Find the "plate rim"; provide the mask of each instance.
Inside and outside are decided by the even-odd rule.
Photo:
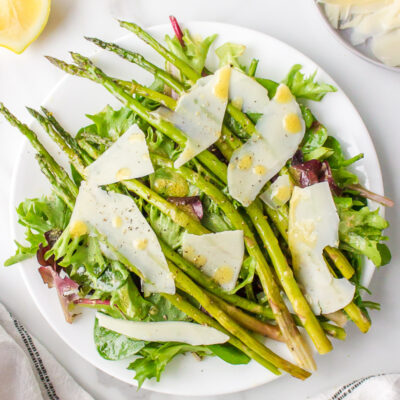
[[[376,160],[378,180],[375,184],[376,188],[379,193],[384,193],[383,180],[379,159],[370,134],[362,118],[357,109],[351,100],[326,70],[304,53],[286,42],[266,33],[238,25],[221,22],[194,20],[189,20],[184,23],[191,26],[200,25],[209,25],[216,29],[221,26],[230,29],[240,29],[252,35],[259,35],[264,36],[297,53],[309,63],[317,66],[319,71],[322,71],[331,81],[335,83],[351,106],[353,114],[358,117],[359,122],[366,134],[365,136],[372,153]],[[24,262],[17,263],[17,265],[26,287],[34,302],[43,317],[60,339],[72,350],[95,368],[112,377],[122,382],[127,383],[126,381],[111,374],[103,368],[97,366],[93,360],[85,355],[80,354],[55,326],[47,316],[38,300],[34,294],[33,288],[29,283],[28,275],[24,272]],[[20,147],[13,169],[11,184],[10,204],[9,206],[11,231],[14,239],[17,235],[16,229],[18,222],[15,213],[17,177],[21,161],[26,150],[30,148],[28,140],[25,137]],[[154,392],[172,395],[180,395],[193,397],[218,395],[238,393],[247,390],[255,388],[273,381],[279,378],[288,376],[283,372],[282,375],[275,376],[270,380],[266,382],[255,382],[241,389],[223,390],[225,391],[214,390],[207,393],[177,393],[172,390],[161,389],[156,385],[148,387],[144,383],[143,388]],[[54,86],[48,93],[40,104],[46,104],[58,89],[70,76],[65,74]],[[170,28],[168,23],[149,26],[144,29],[151,32]],[[117,43],[133,35],[129,33],[122,36],[112,41]],[[102,49],[90,53],[89,58],[90,58],[107,51]],[[137,382],[133,379],[129,384],[137,388]],[[368,286],[374,273],[373,271],[365,285]],[[31,118],[31,122],[27,126],[32,127],[35,119]],[[381,208],[381,214],[384,215],[384,208]]]

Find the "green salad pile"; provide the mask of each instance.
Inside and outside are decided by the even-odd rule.
[[[134,23],[120,22],[122,27],[134,33],[164,58],[165,66],[156,66],[141,55],[98,39],[86,38],[100,47],[138,65],[153,74],[155,81],[148,87],[136,82],[108,76],[86,57],[71,52],[75,65],[48,57],[53,64],[70,74],[89,79],[103,86],[121,102],[121,108],[114,109],[108,105],[95,115],[86,115],[91,122],[72,135],[63,128],[49,110],[28,110],[69,159],[72,171],[64,171],[42,145],[34,132],[18,120],[0,102],[0,113],[26,136],[34,147],[39,166],[51,184],[52,192],[40,198],[26,199],[17,208],[18,222],[26,228],[24,245],[16,241],[17,252],[5,262],[8,266],[36,256],[43,282],[56,289],[67,322],[71,323],[81,307],[94,309],[117,320],[162,324],[173,321],[202,325],[226,334],[225,342],[192,344],[187,341],[159,341],[120,332],[101,325],[94,317],[93,340],[100,356],[108,360],[127,360],[127,365],[140,387],[147,379],[160,378],[168,363],[179,354],[192,353],[198,358],[217,357],[230,364],[247,364],[253,359],[275,374],[284,371],[303,380],[316,368],[312,352],[304,338],[307,334],[321,355],[332,350],[332,340],[345,340],[345,323],[353,323],[365,334],[372,323],[367,309],[379,309],[379,304],[362,300],[368,289],[362,286],[363,264],[367,258],[379,268],[390,261],[390,252],[384,241],[388,239],[383,232],[388,223],[368,199],[391,207],[391,201],[362,187],[351,166],[362,158],[362,154],[347,156],[338,141],[313,114],[311,103],[333,95],[337,88],[302,73],[302,65],[295,65],[277,82],[257,75],[258,60],[245,61],[245,45],[226,43],[214,50],[215,35],[203,38],[181,29],[173,17],[174,36],[166,36],[164,46]],[[183,155],[188,138],[183,127],[156,113],[161,109],[176,110],[182,99],[198,87],[197,82],[218,73],[206,68],[208,51],[214,51],[219,60],[219,71],[227,66],[259,85],[272,102],[281,88],[288,89],[305,131],[300,144],[265,186],[265,191],[281,178],[290,183],[290,193],[312,188],[316,185],[327,185],[338,216],[338,245],[324,247],[323,259],[331,280],[345,281],[355,291],[352,300],[333,312],[317,311],[296,266],[291,233],[293,198],[276,203],[261,200],[259,196],[247,206],[231,195],[227,174],[235,152],[255,136],[264,113],[247,111],[237,99],[230,99],[223,117],[220,134],[209,147],[176,168],[176,160]],[[115,244],[105,231],[84,228],[78,235],[70,229],[78,200],[88,177],[88,166],[96,162],[134,125],[144,134],[154,172],[132,179],[120,179],[114,183],[101,185],[102,191],[128,197],[145,219],[150,234],[154,233],[175,286],[171,292],[144,289],[146,278],[141,265],[134,265],[131,258]],[[184,250],[186,236],[220,234],[228,231],[242,231],[244,253],[237,276],[228,290],[224,285],[231,277],[220,280],[204,271]],[[295,361],[287,361],[269,349],[265,337],[288,345]]]

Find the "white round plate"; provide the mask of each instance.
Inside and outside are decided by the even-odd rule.
[[[312,0],[320,15],[324,21],[328,29],[335,38],[337,40],[349,50],[353,53],[367,61],[378,66],[391,71],[400,72],[400,67],[390,66],[385,64],[375,57],[372,51],[370,44],[370,40],[368,40],[364,43],[359,45],[353,45],[351,41],[351,29],[345,29],[343,30],[337,29],[331,25],[328,18],[325,13],[323,5],[316,0]]]
[[[200,362],[190,355],[176,357],[166,369],[158,383],[153,380],[144,384],[145,388],[160,392],[178,395],[212,395],[236,392],[262,385],[277,378],[255,362],[240,366],[229,365],[215,357]],[[122,381],[135,385],[133,371],[126,370],[129,360],[116,362],[103,360],[98,354],[93,343],[93,313],[85,309],[72,325],[66,323],[60,308],[55,290],[47,289],[40,277],[36,260],[32,259],[24,262],[21,268],[28,289],[40,311],[49,323],[70,347],[96,367]],[[272,37],[255,31],[236,26],[206,22],[193,22],[184,25],[192,32],[204,36],[219,33],[214,48],[227,41],[245,44],[247,48],[246,55],[248,60],[254,57],[260,60],[257,75],[279,81],[283,79],[293,64],[300,63],[308,74],[318,69],[318,78],[339,87],[336,83],[311,60],[296,50]],[[319,120],[326,124],[330,133],[339,139],[350,156],[363,152],[366,157],[357,164],[357,172],[366,187],[378,193],[383,193],[383,188],[379,163],[370,137],[359,115],[346,95],[339,89],[337,93],[330,94],[320,103],[312,103],[312,109]],[[79,128],[92,122],[84,115],[97,113],[109,104],[115,108],[120,106],[119,102],[101,86],[81,78],[65,76],[43,103],[69,132],[76,133]],[[49,192],[49,186],[38,168],[30,146],[27,142],[23,147],[14,176],[11,218],[16,240],[23,240],[23,229],[17,222],[15,208],[23,199],[40,196]],[[110,75],[145,83],[151,83],[151,76],[136,66],[108,52],[101,51],[93,57],[94,61]],[[146,44],[130,34],[118,41],[122,46],[139,52],[154,62],[163,65],[161,59]],[[50,151],[63,165],[67,165],[66,161],[36,123],[32,123],[32,127]],[[172,31],[168,25],[154,27],[148,30],[159,39]],[[284,356],[290,358],[285,346],[268,340],[268,345]],[[375,268],[368,262],[365,268],[364,283],[368,284]],[[211,48],[209,68],[215,68],[216,60]]]

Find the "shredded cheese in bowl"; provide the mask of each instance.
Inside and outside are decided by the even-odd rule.
[[[352,45],[360,45],[370,40],[370,47],[375,57],[383,63],[393,67],[400,66],[400,0],[317,0],[324,5],[325,14],[334,28],[339,29],[352,29],[350,37]]]

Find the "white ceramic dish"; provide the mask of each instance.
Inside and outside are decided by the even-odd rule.
[[[340,30],[333,27],[329,21],[324,11],[323,5],[319,3],[315,0],[312,0],[320,16],[324,21],[328,29],[335,38],[337,40],[349,50],[354,54],[371,63],[378,66],[391,71],[400,72],[400,67],[395,67],[384,64],[380,60],[376,58],[372,51],[368,40],[364,43],[360,45],[354,46],[351,42],[350,38],[351,34],[351,29]]]
[[[191,355],[177,357],[167,368],[160,382],[151,381],[144,384],[145,388],[160,392],[178,395],[212,395],[237,392],[267,383],[277,377],[254,362],[244,366],[231,366],[216,358],[210,358],[198,363]],[[95,366],[110,375],[134,386],[133,372],[125,369],[130,360],[116,362],[103,360],[97,353],[92,339],[93,313],[85,309],[71,326],[65,322],[54,290],[47,290],[38,274],[36,260],[26,260],[20,268],[28,289],[36,304],[47,321],[71,348]],[[296,50],[272,37],[255,31],[235,26],[208,22],[193,22],[184,25],[194,33],[205,35],[219,33],[216,47],[227,40],[247,45],[246,55],[249,60],[253,57],[260,59],[257,75],[277,80],[282,80],[292,65],[296,63],[302,64],[308,74],[318,69],[318,78],[339,87],[336,83],[311,60]],[[328,95],[322,102],[312,104],[313,112],[343,144],[350,156],[363,152],[365,157],[356,168],[363,184],[368,188],[378,193],[383,193],[382,179],[378,159],[370,137],[358,113],[346,95],[339,89],[337,93]],[[91,122],[84,115],[98,112],[107,104],[119,108],[119,102],[99,85],[77,77],[65,76],[43,103],[60,121],[67,130],[74,133],[81,127]],[[39,196],[49,191],[49,185],[40,172],[30,147],[27,142],[23,147],[15,171],[12,190],[11,215],[12,227],[17,240],[23,240],[23,228],[18,225],[15,210],[18,203],[28,197]],[[111,75],[146,83],[151,81],[151,76],[140,68],[102,50],[93,57],[96,63]],[[122,46],[138,51],[151,60],[162,65],[160,59],[153,51],[134,36],[128,34],[119,41]],[[32,123],[32,127],[55,158],[65,165],[66,161],[36,123]],[[168,25],[154,27],[148,30],[160,40],[166,32],[172,33]],[[290,358],[285,347],[280,344],[268,341],[269,346],[284,356]],[[364,284],[368,284],[375,268],[368,262],[364,270]],[[215,67],[216,60],[210,56],[209,68]]]

